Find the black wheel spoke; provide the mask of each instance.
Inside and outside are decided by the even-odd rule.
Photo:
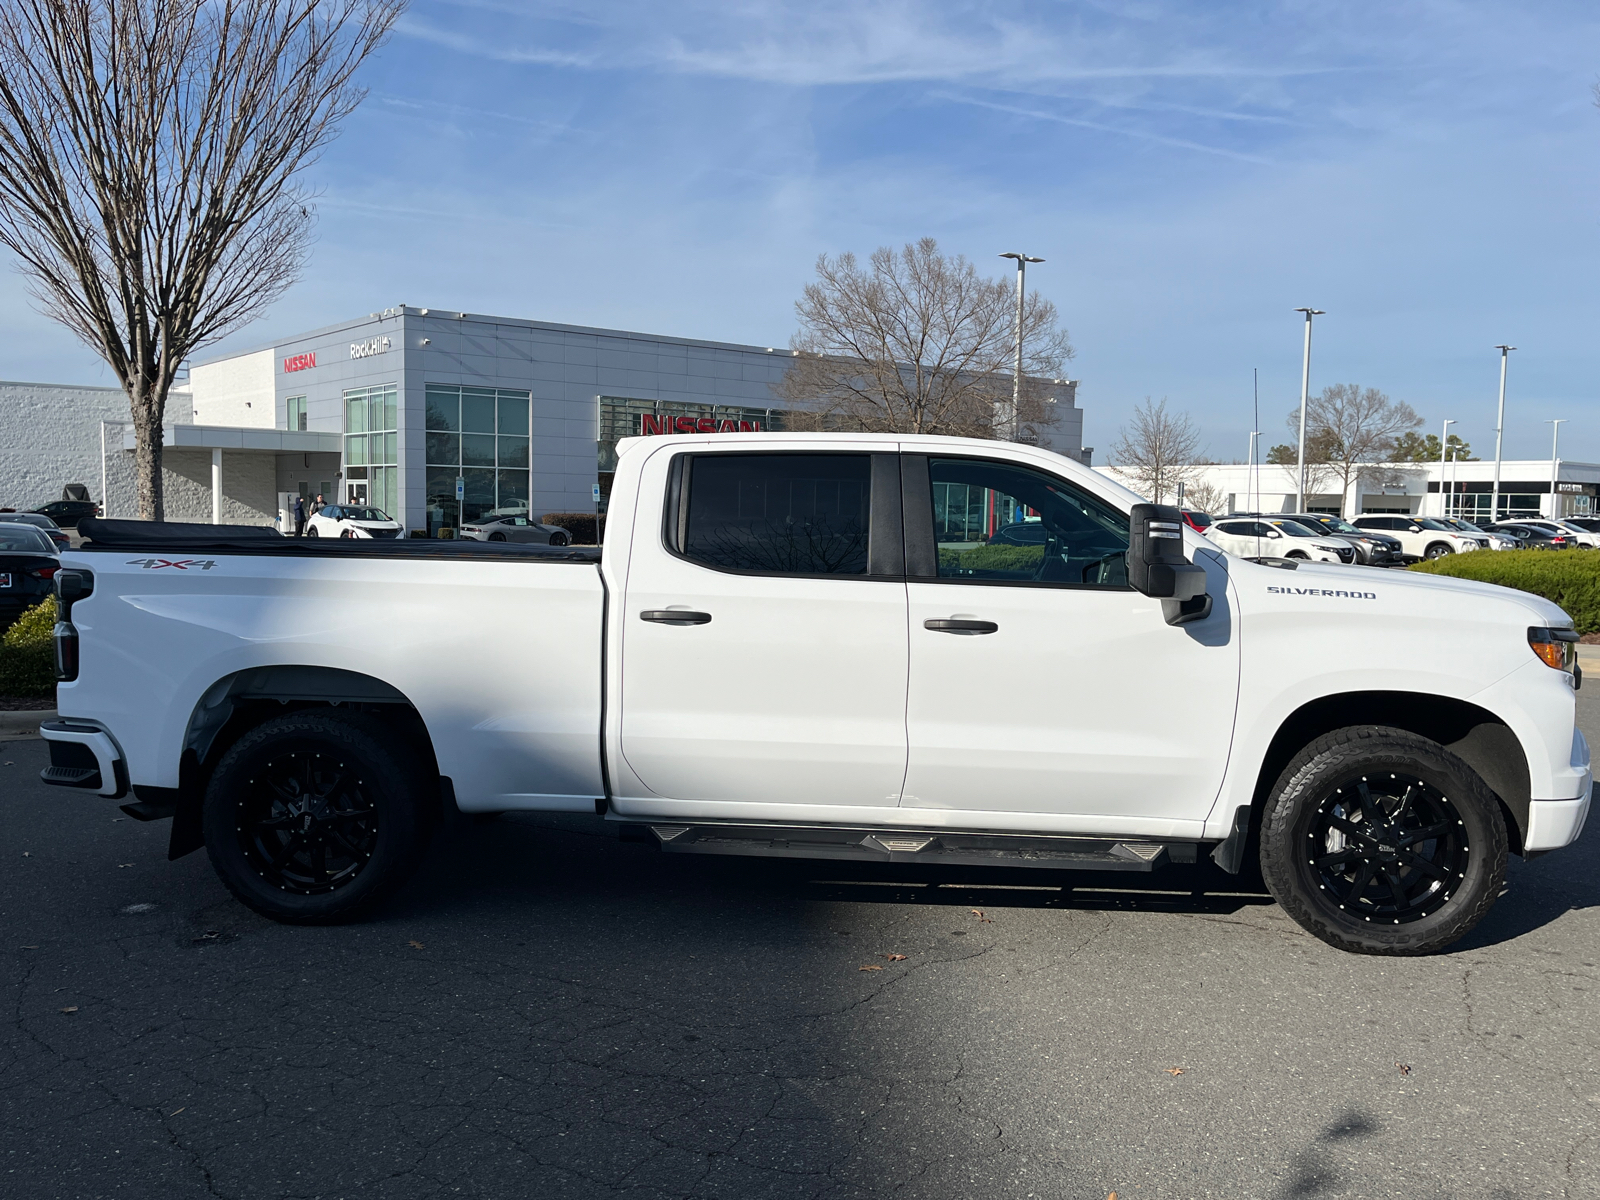
[[[1348,847],[1330,853],[1313,860],[1313,865],[1321,869],[1349,862],[1360,855],[1360,851],[1354,847]]]
[[[1374,864],[1367,861],[1363,861],[1352,881],[1348,895],[1348,902],[1352,904],[1360,903],[1367,888],[1376,874],[1376,868]]]
[[[1344,818],[1336,816],[1329,816],[1326,823],[1334,829],[1365,842],[1371,840],[1370,835],[1358,825]]]
[[[1400,837],[1398,845],[1402,847],[1408,847],[1418,842],[1439,838],[1448,833],[1454,827],[1446,821],[1418,830],[1409,831]]]
[[[1425,857],[1413,852],[1405,851],[1398,856],[1399,860],[1407,865],[1425,873],[1442,882],[1449,881],[1449,873]]]
[[[1383,873],[1384,879],[1388,886],[1395,905],[1396,914],[1407,910],[1409,903],[1406,892],[1399,874],[1386,869]]]

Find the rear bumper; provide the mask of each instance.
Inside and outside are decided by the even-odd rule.
[[[51,746],[51,765],[40,772],[41,780],[48,784],[92,792],[113,799],[120,799],[129,792],[127,767],[119,746],[106,730],[91,722],[63,719],[41,723],[39,732],[42,738]]]

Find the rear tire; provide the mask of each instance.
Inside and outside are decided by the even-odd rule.
[[[1260,859],[1264,881],[1285,912],[1306,930],[1338,949],[1364,954],[1419,955],[1440,951],[1470,931],[1492,906],[1504,887],[1508,846],[1505,822],[1496,797],[1467,765],[1434,741],[1388,727],[1356,726],[1328,733],[1301,751],[1281,774],[1263,812]]]
[[[375,717],[358,712],[300,711],[275,718],[245,733],[223,756],[211,778],[203,803],[204,841],[217,875],[239,900],[263,916],[293,924],[329,923],[358,916],[379,905],[411,877],[436,827],[440,808],[434,774],[414,751]]]
[[[493,542],[504,542],[507,540],[505,534],[496,532],[489,535],[487,540]]]

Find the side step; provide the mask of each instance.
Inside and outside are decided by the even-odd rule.
[[[1171,862],[1196,863],[1198,842],[1165,842],[1028,835],[888,831],[882,829],[706,824],[650,824],[646,827],[664,852],[879,862],[1034,868],[1061,870],[1104,870],[1148,873]],[[638,826],[630,823],[618,830],[624,838],[632,838]]]

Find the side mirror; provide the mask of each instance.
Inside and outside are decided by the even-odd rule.
[[[1412,525],[1408,527],[1408,532],[1416,533],[1421,532],[1421,527],[1416,525]]]
[[[1130,541],[1127,556],[1128,581],[1135,591],[1162,600],[1168,624],[1179,624],[1201,619],[1210,613],[1211,601],[1206,592],[1206,579],[1204,569],[1192,563],[1184,552],[1181,512],[1176,507],[1138,503],[1130,512]]]
[[[1277,530],[1271,530],[1269,529],[1267,537],[1275,539],[1280,538],[1283,536],[1281,532]]]

